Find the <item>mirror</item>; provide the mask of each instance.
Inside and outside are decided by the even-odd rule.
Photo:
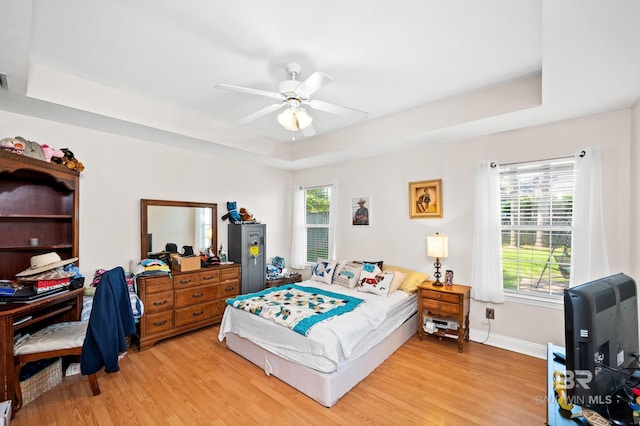
[[[211,247],[215,253],[217,245],[217,204],[213,203],[185,202],[179,201],[141,199],[141,259],[149,258],[149,253],[163,252],[167,243],[175,243],[180,254],[184,245],[191,246],[196,254],[201,250]]]

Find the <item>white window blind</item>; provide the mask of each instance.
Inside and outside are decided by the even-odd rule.
[[[534,162],[503,165],[500,169],[503,280],[505,291],[543,295],[560,296],[569,285],[571,266],[571,240],[573,229],[573,198],[575,190],[575,162],[572,157]]]
[[[310,263],[315,263],[318,258],[329,259],[329,236],[330,222],[331,200],[331,185],[305,189],[305,219],[307,252],[306,261]]]

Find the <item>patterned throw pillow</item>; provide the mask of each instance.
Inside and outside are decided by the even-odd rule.
[[[382,296],[389,296],[391,287],[394,276],[394,272],[382,272],[372,277],[362,279],[358,284],[358,289],[359,291],[371,293]]]
[[[356,285],[360,277],[363,266],[361,263],[358,263],[346,261],[342,261],[338,263],[334,276],[332,284],[335,284],[347,287],[351,289],[355,288]]]
[[[318,259],[318,261],[314,268],[310,279],[321,282],[327,284],[331,284],[332,282],[335,269],[337,261],[334,260]]]
[[[357,285],[359,286],[362,282],[364,280],[368,278],[375,278],[375,276],[382,273],[382,270],[376,264],[370,263],[365,263],[362,265],[362,269]]]

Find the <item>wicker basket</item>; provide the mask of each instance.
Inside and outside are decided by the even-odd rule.
[[[44,393],[50,390],[62,382],[62,359],[58,357],[58,360],[41,371],[26,379],[20,382],[21,391],[23,400],[22,404],[25,405],[34,400]]]

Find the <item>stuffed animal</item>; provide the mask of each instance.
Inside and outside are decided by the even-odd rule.
[[[229,219],[231,223],[237,224],[242,222],[242,219],[240,214],[237,209],[237,204],[234,200],[233,202],[228,202],[226,203],[227,209],[228,212],[224,215],[222,216],[222,220],[224,220]]]
[[[76,159],[74,154],[70,150],[66,148],[62,148],[61,150],[64,154],[62,158],[52,157],[52,160],[56,163],[64,165],[70,169],[76,170],[80,172],[84,170],[84,166],[83,163]]]
[[[52,158],[63,158],[65,154],[62,150],[60,150],[52,148],[46,144],[41,145],[42,148],[47,162],[51,162]]]
[[[253,216],[248,210],[244,208],[240,208],[240,212],[241,220],[244,222],[255,222],[255,220]]]
[[[5,138],[0,141],[0,149],[15,153],[21,155],[24,153],[25,145],[22,141],[14,138]]]

